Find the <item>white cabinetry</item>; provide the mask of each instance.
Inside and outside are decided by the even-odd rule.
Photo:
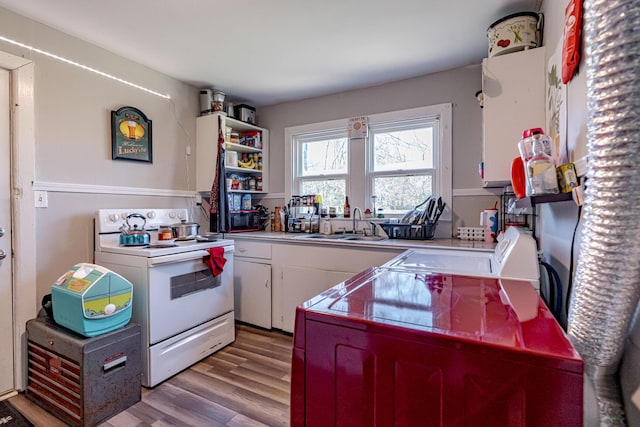
[[[482,65],[482,82],[484,98],[483,119],[484,133],[483,137],[484,187],[501,187],[510,183],[510,170],[513,159],[519,155],[517,145],[524,129],[539,127],[547,131],[545,124],[545,79],[546,75],[545,58],[545,49],[542,47],[484,59]]]
[[[211,191],[214,180],[218,155],[218,146],[220,123],[222,123],[222,134],[225,135],[225,128],[230,127],[233,132],[237,132],[241,136],[246,133],[253,133],[257,132],[260,136],[261,148],[226,142],[224,150],[237,152],[241,161],[243,153],[257,156],[261,159],[262,169],[226,166],[225,174],[233,173],[246,178],[254,177],[255,179],[262,178],[262,190],[243,188],[234,189],[229,192],[256,193],[268,193],[268,161],[269,133],[266,129],[228,117],[220,113],[215,113],[198,117],[196,123],[197,127],[196,142],[196,191],[201,192]],[[225,181],[220,184],[225,186]]]
[[[297,306],[326,290],[336,285],[369,267],[379,266],[401,253],[403,249],[390,249],[354,247],[335,246],[327,245],[317,246],[306,244],[273,244],[272,268],[273,282],[273,316],[272,321],[273,327],[289,332],[294,332],[295,311]]]
[[[235,318],[240,321],[268,329],[272,327],[272,297],[271,274],[271,244],[267,243],[237,240],[235,244],[234,271],[234,300]]]
[[[343,272],[324,269],[296,266],[292,266],[282,265],[282,282],[283,286],[282,301],[283,310],[281,315],[282,323],[282,329],[289,332],[293,332],[295,319],[295,310],[298,305],[318,295],[328,289],[352,277],[356,272]]]

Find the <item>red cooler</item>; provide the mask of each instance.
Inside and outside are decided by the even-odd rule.
[[[531,303],[532,313],[525,321],[512,308],[510,302],[518,299],[518,289],[525,291],[521,295],[530,296],[531,283],[524,281],[371,268],[297,307],[292,368],[291,426],[472,426],[476,427],[559,426],[583,426],[583,362],[546,306],[536,293]]]

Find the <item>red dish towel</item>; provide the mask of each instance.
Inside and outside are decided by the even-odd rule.
[[[224,256],[224,247],[213,247],[206,250],[211,255],[208,257],[204,257],[203,261],[209,268],[215,277],[223,272],[223,268],[227,260]]]

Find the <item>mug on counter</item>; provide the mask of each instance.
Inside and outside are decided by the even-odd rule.
[[[480,225],[484,228],[484,232],[485,242],[493,243],[496,239],[498,231],[498,209],[485,209],[480,216]]]

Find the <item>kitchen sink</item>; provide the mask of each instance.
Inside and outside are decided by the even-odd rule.
[[[300,236],[296,238],[307,239],[320,239],[325,240],[329,239],[332,240],[336,240],[340,239],[344,237],[342,234],[334,234],[330,235],[318,234],[305,234]]]
[[[378,236],[342,236],[340,240],[361,241],[376,241],[385,240],[385,238]]]
[[[344,234],[333,234],[329,235],[317,234],[305,234],[307,235],[298,236],[298,238],[305,239],[331,240],[354,241],[375,241],[386,240],[385,238],[378,236],[368,236]]]

